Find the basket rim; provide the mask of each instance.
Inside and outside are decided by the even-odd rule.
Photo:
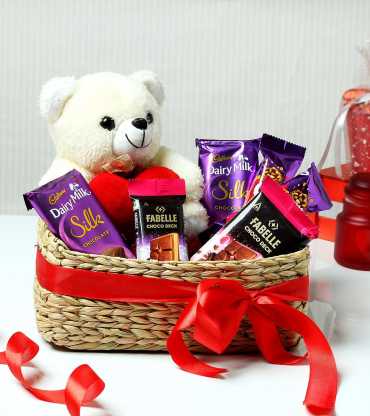
[[[91,254],[69,249],[63,241],[57,237],[50,231],[45,222],[39,219],[38,224],[38,241],[37,246],[40,249],[46,246],[40,243],[40,235],[44,236],[49,240],[51,239],[56,246],[56,251],[61,254],[65,254],[64,258],[71,258],[76,256],[83,257],[87,262],[90,258],[91,263],[101,263],[101,261],[113,261],[116,263],[125,264],[148,265],[155,266],[153,265],[163,266],[168,265],[172,267],[188,265],[199,266],[203,268],[210,267],[214,268],[215,264],[219,265],[226,268],[231,265],[236,265],[246,267],[250,267],[257,264],[261,265],[273,261],[278,263],[280,261],[285,262],[292,258],[302,255],[309,257],[309,245],[299,250],[285,254],[257,259],[241,260],[236,261],[232,260],[220,260],[216,261],[212,260],[203,260],[193,261],[189,260],[169,261],[150,260],[132,259],[121,257],[116,257],[99,254]]]
[[[291,255],[295,255],[309,251],[308,247],[303,248],[303,249],[293,252],[276,256],[262,258],[258,259],[240,260],[236,261],[232,260],[219,260],[216,262],[212,260],[197,260],[199,261],[184,260],[160,261],[151,259],[147,260],[136,259],[132,259],[121,257],[114,257],[113,258],[118,259],[124,261],[133,261],[137,264],[156,264],[162,266],[166,264],[172,265],[172,266],[188,264],[206,266],[211,264],[214,265],[215,263],[224,265],[236,264],[248,266],[255,264],[256,261],[260,261],[270,259],[278,260],[281,259],[285,259]],[[69,254],[83,256],[87,256],[92,259],[103,258],[113,259],[112,258],[112,256],[108,256],[99,254],[90,254],[68,249],[64,251]]]

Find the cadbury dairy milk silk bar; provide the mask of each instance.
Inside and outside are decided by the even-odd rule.
[[[243,206],[251,184],[257,172],[258,164],[258,154],[260,139],[246,140],[218,140],[196,139],[196,144],[199,149],[199,164],[204,180],[204,192],[202,201],[207,211],[210,218],[210,223],[216,222],[223,223],[230,214],[240,210]]]
[[[77,170],[73,170],[68,173],[24,195],[24,199],[28,209],[34,208],[47,225],[52,233],[63,240],[70,249],[91,254],[106,254],[117,253],[119,248],[123,257],[135,258],[91,191],[85,179]]]

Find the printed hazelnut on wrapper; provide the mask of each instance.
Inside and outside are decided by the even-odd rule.
[[[298,188],[291,191],[290,194],[293,198],[298,206],[304,210],[306,210],[308,206],[307,184],[303,184],[305,185],[302,185],[302,189],[298,189]]]
[[[274,166],[266,168],[265,174],[271,178],[272,179],[279,183],[282,183],[284,179],[285,176],[283,171],[283,167],[277,167]]]

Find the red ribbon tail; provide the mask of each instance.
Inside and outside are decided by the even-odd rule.
[[[93,370],[86,364],[78,367],[72,372],[68,380],[65,392],[65,399],[66,405],[72,416],[80,416],[80,408],[84,405],[96,399],[105,388],[105,384]]]
[[[33,341],[21,332],[15,332],[9,339],[7,345],[6,350],[3,354],[4,359],[1,363],[6,364],[10,356],[13,361],[17,361],[18,365],[23,365],[27,363],[33,359],[37,354],[39,350],[39,346]]]
[[[256,339],[256,342],[262,354],[267,361],[273,364],[278,364],[291,365],[299,363],[305,360],[305,356],[299,356],[286,351],[282,344],[281,339],[275,324],[255,307],[249,307],[248,316],[251,322]]]
[[[330,413],[334,410],[338,383],[338,375],[335,360],[332,351],[328,342],[318,326],[308,317],[303,313],[286,304],[281,303],[275,304],[258,305],[269,318],[278,326],[298,333],[303,337],[308,353],[307,358],[310,368],[310,375],[304,403],[310,412],[317,415]]]
[[[302,333],[308,352],[308,360],[310,367],[310,373],[308,386],[304,402],[307,408],[311,413],[320,415],[330,413],[334,410],[338,385],[338,374],[335,359],[329,344],[319,328],[313,321],[307,319],[304,330]]]
[[[83,365],[75,369],[70,376],[67,383],[66,389],[56,390],[44,390],[33,387],[24,377],[22,371],[22,366],[36,356],[39,348],[37,344],[21,332],[17,332],[10,337],[5,352],[0,352],[0,364],[6,364],[14,376],[22,385],[26,389],[39,400],[55,403],[66,404],[71,416],[79,416],[81,406],[95,399],[104,390],[104,383],[89,366]]]
[[[211,366],[192,355],[185,344],[181,331],[188,328],[193,324],[196,305],[194,302],[186,307],[181,314],[178,321],[167,340],[167,348],[170,355],[174,362],[183,370],[191,373],[208,377],[216,377],[228,370],[225,369]]]
[[[216,377],[223,373],[227,371],[226,369],[211,366],[200,360],[190,353],[184,342],[180,331],[176,330],[173,330],[167,341],[167,347],[173,361],[183,370],[191,373],[208,377]]]

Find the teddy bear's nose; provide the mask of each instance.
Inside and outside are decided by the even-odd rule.
[[[132,125],[137,128],[141,130],[146,130],[147,128],[147,123],[146,119],[142,118],[136,118],[132,121]]]

